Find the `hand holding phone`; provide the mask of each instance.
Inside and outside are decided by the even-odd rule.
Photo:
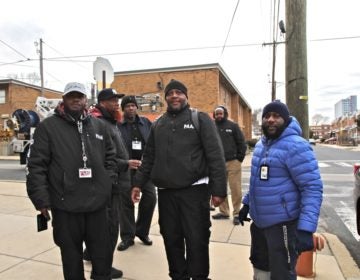
[[[48,228],[48,226],[47,222],[51,219],[48,210],[45,208],[40,210],[41,212],[41,214],[38,214],[37,217],[37,230],[38,232],[49,229]]]
[[[47,230],[48,226],[47,224],[48,220],[49,219],[42,214],[38,214],[37,217],[37,231],[39,232],[45,230]]]

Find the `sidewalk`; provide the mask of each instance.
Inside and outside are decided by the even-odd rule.
[[[51,226],[49,230],[37,233],[35,220],[36,212],[27,196],[24,182],[10,182],[0,181],[0,279],[7,280],[30,280],[34,279],[41,280],[58,280],[63,279],[59,248],[53,244]],[[215,280],[225,280],[252,279],[252,268],[248,259],[250,248],[249,222],[244,226],[234,226],[230,219],[220,221],[212,221],[210,251],[211,272],[209,277]],[[158,215],[156,209],[151,229],[150,236],[154,243],[153,246],[144,246],[139,240],[135,239],[135,245],[122,252],[116,251],[114,255],[114,266],[123,270],[124,274],[123,279],[134,280],[169,280],[167,264],[162,238],[159,232]],[[314,255],[314,269],[317,278],[306,278],[298,277],[298,279],[339,280],[345,279],[350,280],[360,279],[359,269],[341,242],[333,234],[323,234],[327,241],[324,249]],[[84,262],[86,273],[86,278],[89,279],[91,267],[90,263]],[[243,165],[249,165],[251,155],[247,155]]]

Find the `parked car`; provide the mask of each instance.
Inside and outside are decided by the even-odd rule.
[[[316,143],[315,139],[310,138],[309,141],[310,144],[312,145],[316,145]]]
[[[356,216],[356,221],[357,231],[360,236],[360,163],[355,163],[354,166],[354,201]]]

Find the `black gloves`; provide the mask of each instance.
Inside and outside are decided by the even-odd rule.
[[[301,230],[298,230],[297,233],[297,247],[299,254],[305,251],[310,251],[314,249],[313,236],[314,235],[310,232]]]
[[[244,226],[244,221],[250,222],[251,220],[251,219],[247,217],[249,212],[249,206],[244,204],[242,208],[240,210],[238,215],[239,221],[242,226]]]

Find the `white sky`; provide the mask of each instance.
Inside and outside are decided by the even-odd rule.
[[[93,80],[93,63],[97,56],[107,58],[113,66],[114,71],[120,71],[192,65],[208,63],[219,63],[253,109],[261,108],[271,100],[272,47],[261,44],[273,41],[272,16],[273,0],[240,0],[224,50],[222,50],[238,0],[104,0],[100,1],[82,0],[43,1],[39,0],[12,0],[2,3],[2,15],[0,19],[0,79],[5,79],[10,74],[25,75],[32,72],[39,72],[39,63],[34,42],[43,39],[44,69],[45,86],[62,91],[67,82],[78,81],[89,85]],[[334,106],[336,102],[351,95],[357,95],[360,101],[360,15],[360,0],[307,0],[308,72],[309,92],[309,119],[316,113],[329,117],[330,122],[334,117]],[[284,43],[277,46],[276,75],[277,87],[277,97],[285,101]],[[184,49],[185,48],[202,48],[197,50],[139,53],[135,54],[130,52],[135,52]],[[285,0],[280,0],[279,20],[285,20]],[[351,39],[315,41],[319,39],[339,38],[356,37]],[[31,61],[12,64],[16,62],[30,57]],[[72,57],[54,61],[49,58]],[[277,41],[285,41],[279,35]]]

